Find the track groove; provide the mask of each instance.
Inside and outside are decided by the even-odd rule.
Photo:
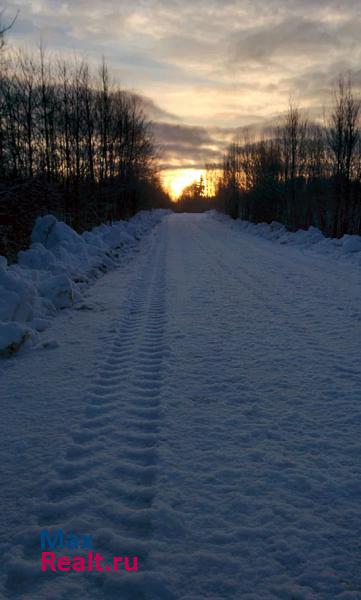
[[[44,596],[52,588],[52,598],[62,598],[70,580],[85,591],[83,598],[114,598],[115,589],[124,598],[145,598],[145,589],[152,584],[152,574],[149,570],[148,556],[152,546],[152,505],[156,490],[158,451],[158,434],[162,417],[163,362],[166,350],[165,332],[166,320],[165,278],[166,231],[152,244],[147,257],[122,310],[112,344],[101,361],[86,394],[87,405],[78,428],[69,432],[69,443],[53,472],[44,494],[44,500],[34,510],[38,529],[62,527],[66,531],[92,534],[95,550],[109,560],[114,555],[139,555],[139,572],[127,577],[121,573],[87,574],[86,578],[78,573],[67,574],[67,582],[64,577],[57,596],[54,590],[54,577],[40,573],[38,538],[19,548],[19,559],[24,577],[15,576],[15,569],[8,568],[7,589],[10,598],[31,599]]]

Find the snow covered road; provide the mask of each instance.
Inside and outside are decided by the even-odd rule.
[[[8,600],[129,599],[140,600],[361,599],[361,499],[360,306],[361,281],[358,266],[293,247],[285,247],[240,231],[207,215],[172,215],[164,219],[140,245],[131,260],[96,283],[87,300],[93,311],[65,312],[54,323],[50,332],[61,343],[57,349],[29,352],[3,364],[0,388],[2,421],[1,430],[2,503],[0,548],[3,555],[2,596]],[[39,531],[59,528],[93,536],[95,550],[107,559],[116,555],[139,556],[139,572],[40,572]]]

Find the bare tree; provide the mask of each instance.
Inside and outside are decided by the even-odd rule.
[[[5,35],[14,25],[16,21],[19,14],[19,10],[13,18],[7,25],[3,24],[4,19],[5,9],[0,10],[0,50],[4,48],[5,42]]]
[[[0,75],[0,186],[17,186],[27,182],[37,188],[35,193],[25,191],[21,203],[17,192],[15,205],[24,215],[26,209],[28,222],[41,211],[52,210],[80,229],[107,219],[121,218],[135,212],[139,207],[152,204],[152,193],[158,202],[165,203],[165,194],[161,192],[157,171],[157,155],[151,123],[146,116],[141,98],[124,90],[110,88],[110,76],[103,60],[97,79],[93,77],[86,62],[76,58],[71,62],[59,59],[55,62],[41,44],[38,56],[23,52],[7,57]],[[16,214],[15,208],[8,207],[6,212]]]
[[[328,137],[328,141],[332,157],[332,167],[335,178],[336,189],[335,194],[334,222],[333,233],[337,236],[341,234],[344,228],[343,222],[347,217],[350,202],[351,180],[355,175],[357,167],[357,159],[356,152],[360,138],[360,127],[361,99],[353,94],[351,80],[340,77],[337,90],[334,95],[334,105],[329,120]]]
[[[307,121],[301,117],[300,109],[290,101],[289,109],[279,130],[279,135],[281,142],[283,170],[284,181],[289,189],[289,194],[285,195],[286,203],[284,210],[287,217],[287,225],[293,229],[295,226],[295,211],[297,184],[299,178],[303,178],[305,163],[305,145],[307,130]]]

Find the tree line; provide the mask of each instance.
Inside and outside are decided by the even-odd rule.
[[[141,208],[166,205],[168,199],[159,182],[157,171],[157,149],[153,137],[151,123],[144,112],[142,97],[113,85],[108,68],[104,59],[95,75],[84,59],[67,60],[51,57],[41,45],[37,53],[22,51],[7,56],[2,51],[0,79],[0,229],[1,236],[0,253],[11,254],[27,244],[34,218],[41,213],[52,212],[80,231],[102,222],[128,217]]]
[[[173,209],[176,212],[189,212],[198,213],[206,211],[216,207],[215,194],[215,183],[212,177],[213,172],[210,165],[208,165],[198,181],[195,181],[184,188],[180,197],[176,203]]]
[[[280,124],[266,131],[256,140],[246,134],[243,140],[230,145],[225,154],[217,189],[217,202],[219,207],[233,217],[257,222],[278,220],[291,230],[316,226],[330,236],[340,237],[344,234],[361,234],[361,98],[353,92],[351,81],[341,77],[334,95],[332,107],[322,124],[309,122],[298,107],[291,103],[287,113]]]

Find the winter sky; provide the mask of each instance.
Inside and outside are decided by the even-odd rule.
[[[319,0],[145,0],[17,0],[7,3],[6,15],[10,16],[19,9],[19,17],[9,37],[11,44],[33,46],[42,37],[49,49],[71,53],[75,50],[95,62],[104,54],[119,82],[147,96],[150,114],[157,123],[157,134],[164,147],[163,158],[164,166],[201,168],[205,162],[217,161],[223,144],[231,139],[237,127],[266,123],[285,110],[291,97],[308,110],[310,116],[321,115],[330,98],[330,88],[341,72],[351,71],[356,82],[361,82],[361,0],[325,1]]]

